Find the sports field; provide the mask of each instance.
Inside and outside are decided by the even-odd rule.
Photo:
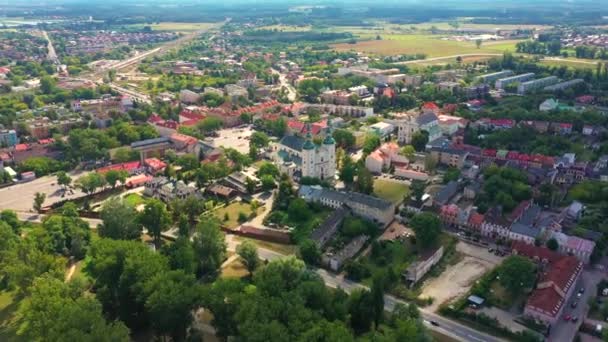
[[[380,34],[381,40],[373,39],[376,37],[367,37],[361,34],[361,39],[370,38],[370,40],[359,41],[355,44],[342,43],[333,45],[334,48],[339,51],[348,51],[352,50],[360,52],[382,55],[409,54],[426,54],[428,58],[464,54],[487,53],[502,53],[506,51],[515,51],[516,40],[489,41],[483,42],[479,49],[476,47],[475,42],[447,40],[444,36],[419,34],[394,34],[384,35]]]

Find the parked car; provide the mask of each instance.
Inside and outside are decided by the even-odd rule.
[[[571,316],[568,314],[567,314],[563,316],[563,320],[565,321],[569,321],[571,320]]]
[[[576,300],[572,302],[571,305],[572,308],[576,308],[578,304],[578,301]]]
[[[578,321],[578,317],[577,316],[573,316],[571,319],[572,322],[575,323]]]

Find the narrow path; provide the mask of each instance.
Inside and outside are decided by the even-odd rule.
[[[72,277],[75,272],[77,263],[73,263],[68,270],[66,276],[65,281],[66,283],[70,281]]]

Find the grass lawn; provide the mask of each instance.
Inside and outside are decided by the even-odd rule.
[[[459,341],[455,339],[446,335],[444,335],[434,330],[429,330],[429,332],[432,337],[433,341],[440,342],[456,342]]]
[[[16,316],[16,312],[21,302],[15,301],[14,297],[15,293],[2,291],[0,294],[0,341],[25,341],[25,339],[18,336],[17,335]]]
[[[402,183],[387,180],[379,179],[374,180],[374,190],[373,194],[378,197],[389,201],[396,204],[401,203],[406,195],[409,191],[409,187]]]
[[[595,70],[597,62],[585,60],[570,59],[568,60],[551,60],[545,59],[540,61],[540,64],[548,66],[554,66],[558,67],[565,66],[572,69],[590,69]]]
[[[144,198],[140,195],[136,193],[131,193],[124,197],[124,201],[134,207],[136,207],[147,202],[145,198]]]
[[[223,207],[218,209],[214,212],[214,216],[218,218],[227,229],[233,229],[239,226],[240,224],[238,221],[239,213],[244,213],[248,217],[252,212],[250,203],[239,202],[235,202]],[[261,213],[263,210],[263,208],[258,208],[257,211]],[[228,220],[225,220],[225,215],[228,214]]]
[[[242,242],[243,241],[249,241],[253,243],[259,247],[257,248],[262,248],[266,249],[282,254],[287,255],[291,255],[296,254],[297,250],[297,245],[288,245],[259,240],[238,236],[234,236],[233,240]]]
[[[515,51],[516,40],[492,41],[484,42],[479,49],[476,46],[475,42],[465,42],[449,40],[443,40],[441,35],[414,34],[380,34],[381,40],[374,40],[376,34],[361,34],[358,39],[372,39],[368,40],[359,41],[355,44],[342,43],[333,45],[334,49],[341,51],[348,51],[352,50],[369,53],[383,55],[406,54],[414,54],[421,53],[425,54],[430,58],[434,57],[449,56],[463,54],[475,54],[494,53],[498,54],[508,51]]]
[[[219,275],[223,278],[242,278],[249,275],[249,273],[245,267],[239,259],[239,257],[222,268],[221,275]]]

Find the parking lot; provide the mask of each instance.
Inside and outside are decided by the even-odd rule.
[[[234,128],[224,129],[217,131],[218,137],[208,138],[204,141],[211,143],[215,147],[233,148],[234,149],[241,153],[246,154],[249,152],[249,140],[253,132],[251,126],[247,126],[243,127],[238,127]]]
[[[57,184],[57,180],[55,176],[44,176],[29,182],[17,184],[4,188],[0,189],[0,209],[11,209],[17,211],[28,211],[32,209],[35,195],[38,192],[46,194],[46,199],[43,206],[47,206],[65,199],[77,198],[84,195],[81,191],[76,189],[71,193],[64,194],[63,188]],[[73,181],[85,173],[76,175],[71,173]]]

